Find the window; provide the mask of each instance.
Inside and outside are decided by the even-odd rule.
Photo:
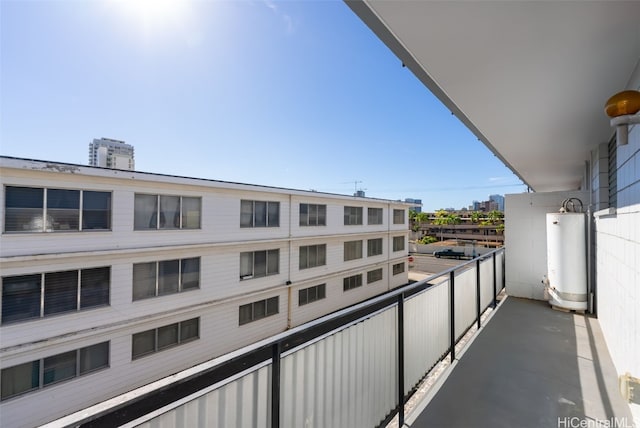
[[[397,275],[404,272],[405,270],[405,266],[404,262],[402,263],[394,264],[392,268],[393,272],[393,275]]]
[[[97,268],[27,275],[2,277],[2,324],[42,317],[55,314],[80,310],[109,305],[110,275],[110,266]]]
[[[383,268],[380,268],[367,272],[367,284],[370,284],[383,279]]]
[[[163,261],[133,264],[133,301],[186,291],[199,288],[200,272],[200,257],[195,258],[167,260]]]
[[[394,209],[393,212],[393,223],[396,224],[405,224],[405,210],[401,209]]]
[[[6,186],[5,191],[5,232],[35,232],[97,230],[109,230],[111,226],[111,193],[79,190],[20,187]]]
[[[343,291],[347,291],[362,286],[362,274],[357,274],[359,275],[350,276],[343,279]]]
[[[369,239],[367,242],[367,254],[369,257],[383,254],[383,239],[381,238],[378,238],[374,239]]]
[[[301,203],[299,207],[299,212],[300,216],[299,223],[300,226],[326,226],[326,205],[306,204]]]
[[[362,240],[356,241],[348,241],[344,243],[344,261],[354,260],[355,259],[359,259],[363,257],[362,248]]]
[[[279,249],[272,249],[274,250],[269,250],[249,252],[244,252],[240,253],[240,279],[244,280],[278,274],[279,272]]]
[[[192,197],[161,195],[136,194],[134,208],[134,230],[180,229],[200,229],[201,207],[201,197]]]
[[[242,325],[280,313],[279,312],[279,297],[277,296],[243,305],[239,306],[239,325]]]
[[[63,381],[94,372],[94,371],[109,367],[109,341],[59,354],[34,361],[3,369],[1,373],[1,396],[2,400]]]
[[[400,251],[404,250],[405,246],[405,237],[403,236],[397,236],[393,237],[393,251]]]
[[[320,266],[326,265],[326,244],[319,244],[321,245],[303,246],[300,247],[299,260],[299,269],[305,269]]]
[[[362,215],[363,207],[356,207],[344,206],[344,225],[362,225],[363,223]]]
[[[320,300],[324,299],[326,296],[326,284],[321,284],[319,285],[299,290],[299,306],[301,306]]]
[[[199,338],[199,317],[138,333],[132,335],[132,359],[137,359],[160,351],[165,349],[189,342]]]
[[[243,228],[260,227],[279,227],[279,221],[280,203],[276,202],[241,200],[240,226]]]
[[[368,208],[368,224],[371,225],[383,224],[383,209],[381,208]]]

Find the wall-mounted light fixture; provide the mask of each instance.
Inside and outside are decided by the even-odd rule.
[[[640,124],[640,91],[630,90],[617,93],[610,98],[605,105],[605,111],[608,116],[612,118],[610,122],[611,126],[615,126],[616,130],[617,146],[628,144],[628,126],[632,124]]]

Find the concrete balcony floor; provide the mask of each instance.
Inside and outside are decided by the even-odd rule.
[[[417,427],[555,427],[560,428],[609,426],[614,427],[632,427],[633,421],[629,408],[618,391],[617,377],[597,319],[589,316],[555,311],[545,302],[509,297],[503,302],[490,321],[459,357],[445,381],[429,402],[420,404],[407,416],[405,426]]]

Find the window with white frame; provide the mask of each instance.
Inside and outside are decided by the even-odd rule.
[[[368,210],[368,224],[371,225],[378,225],[383,224],[383,209],[381,208],[375,208],[369,207]]]
[[[299,269],[304,269],[316,267],[326,265],[326,244],[318,244],[320,245],[301,246],[299,250]]]
[[[363,220],[362,216],[363,208],[361,207],[345,206],[344,209],[344,225],[363,225]]]
[[[393,251],[401,251],[405,249],[405,237],[403,236],[396,236],[394,237],[393,238]]]
[[[356,241],[348,241],[344,243],[344,261],[348,261],[362,258],[363,256],[362,243],[361,239]]]
[[[200,229],[201,215],[201,198],[171,195],[141,194],[135,194],[134,213],[134,230],[148,230],[193,229]]]
[[[265,227],[279,227],[280,206],[280,202],[265,201],[241,200],[240,225],[242,228]]]
[[[405,264],[404,262],[402,263],[394,264],[392,267],[393,275],[397,275],[404,272],[405,270]]]
[[[382,268],[378,268],[367,272],[367,284],[370,284],[379,281],[383,279],[383,270]]]
[[[299,226],[326,226],[326,205],[311,204],[301,203],[299,206]]]
[[[299,307],[316,301],[321,300],[326,298],[326,284],[317,285],[299,290]]]
[[[5,213],[4,232],[40,232],[63,231],[84,231],[111,230],[111,192],[103,192],[83,190],[5,186]]]
[[[200,278],[200,257],[168,260],[133,264],[133,301],[137,300],[182,292],[199,288]]]
[[[343,291],[346,291],[357,288],[362,286],[362,274],[359,274],[355,275],[343,278]]]
[[[373,239],[369,239],[367,242],[367,256],[369,257],[383,254],[383,239],[381,238],[377,238]]]
[[[279,274],[279,249],[273,249],[271,250],[266,250],[240,253],[240,280],[244,280]]]
[[[109,341],[89,346],[6,368],[1,370],[1,399],[3,400],[74,378],[88,374],[109,367]]]
[[[178,345],[190,342],[199,338],[199,318],[195,318],[138,333],[132,335],[132,359],[134,360]]]
[[[266,299],[239,306],[239,325],[242,325],[280,313],[279,312],[279,296]]]
[[[110,283],[110,266],[86,269],[2,277],[2,324],[44,317],[60,313],[71,312],[109,305]]]
[[[401,209],[394,209],[393,212],[393,223],[396,224],[405,224],[405,210]]]

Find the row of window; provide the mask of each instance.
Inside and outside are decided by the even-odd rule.
[[[110,305],[110,266],[86,269],[2,277],[2,324]],[[133,301],[200,289],[200,257],[194,258],[176,259],[139,263],[133,265],[132,297]],[[279,249],[272,249],[240,253],[240,280],[245,280],[279,274]],[[300,246],[299,263],[300,270],[326,265],[326,244]],[[344,242],[344,261],[355,260],[363,257],[363,240]],[[367,240],[367,255],[373,256],[382,254],[382,237]],[[393,237],[393,250],[399,251],[404,249],[404,236]]]
[[[0,399],[5,399],[109,367],[109,341],[6,368],[1,370],[1,392]],[[132,361],[200,338],[199,317],[179,322],[133,334],[132,339]],[[275,296],[239,306],[239,325],[244,325],[279,313],[279,297]],[[326,298],[326,285],[325,283],[298,290],[298,305],[303,306]],[[363,286],[363,273],[343,278],[343,290],[346,291]],[[367,272],[367,283],[370,284],[383,279],[383,268],[378,268]],[[393,276],[404,272],[406,265],[402,262],[392,266]],[[5,312],[5,300],[4,288],[7,277],[3,281],[3,323]],[[77,277],[82,278],[83,271],[75,271]],[[159,261],[156,265],[156,273],[158,269]],[[43,316],[42,310],[37,316]],[[42,281],[42,288],[45,283],[46,279]],[[35,276],[45,276],[50,274],[43,274]],[[78,288],[82,286],[81,279]],[[194,260],[186,259],[182,261]]]
[[[81,231],[86,230],[111,230],[112,192],[6,186],[5,191],[5,232]],[[200,197],[148,194],[134,194],[134,230],[201,229],[202,201]],[[280,202],[271,201],[240,200],[240,228],[280,227]],[[327,205],[300,203],[299,208],[299,226],[325,226],[327,222]],[[344,206],[344,225],[363,225],[363,207]],[[379,225],[383,223],[383,208],[368,208],[368,225]],[[405,209],[393,209],[393,224],[405,224]]]
[[[4,400],[8,398],[45,387],[109,367],[110,341],[101,343],[2,369],[1,374],[0,399]],[[199,338],[199,318],[194,318],[134,334],[132,334],[132,360],[136,359],[182,344],[190,342]]]
[[[109,341],[89,346],[3,369],[1,373],[1,390],[0,399],[5,399],[52,385],[62,381],[85,375],[101,369],[109,367]]]

